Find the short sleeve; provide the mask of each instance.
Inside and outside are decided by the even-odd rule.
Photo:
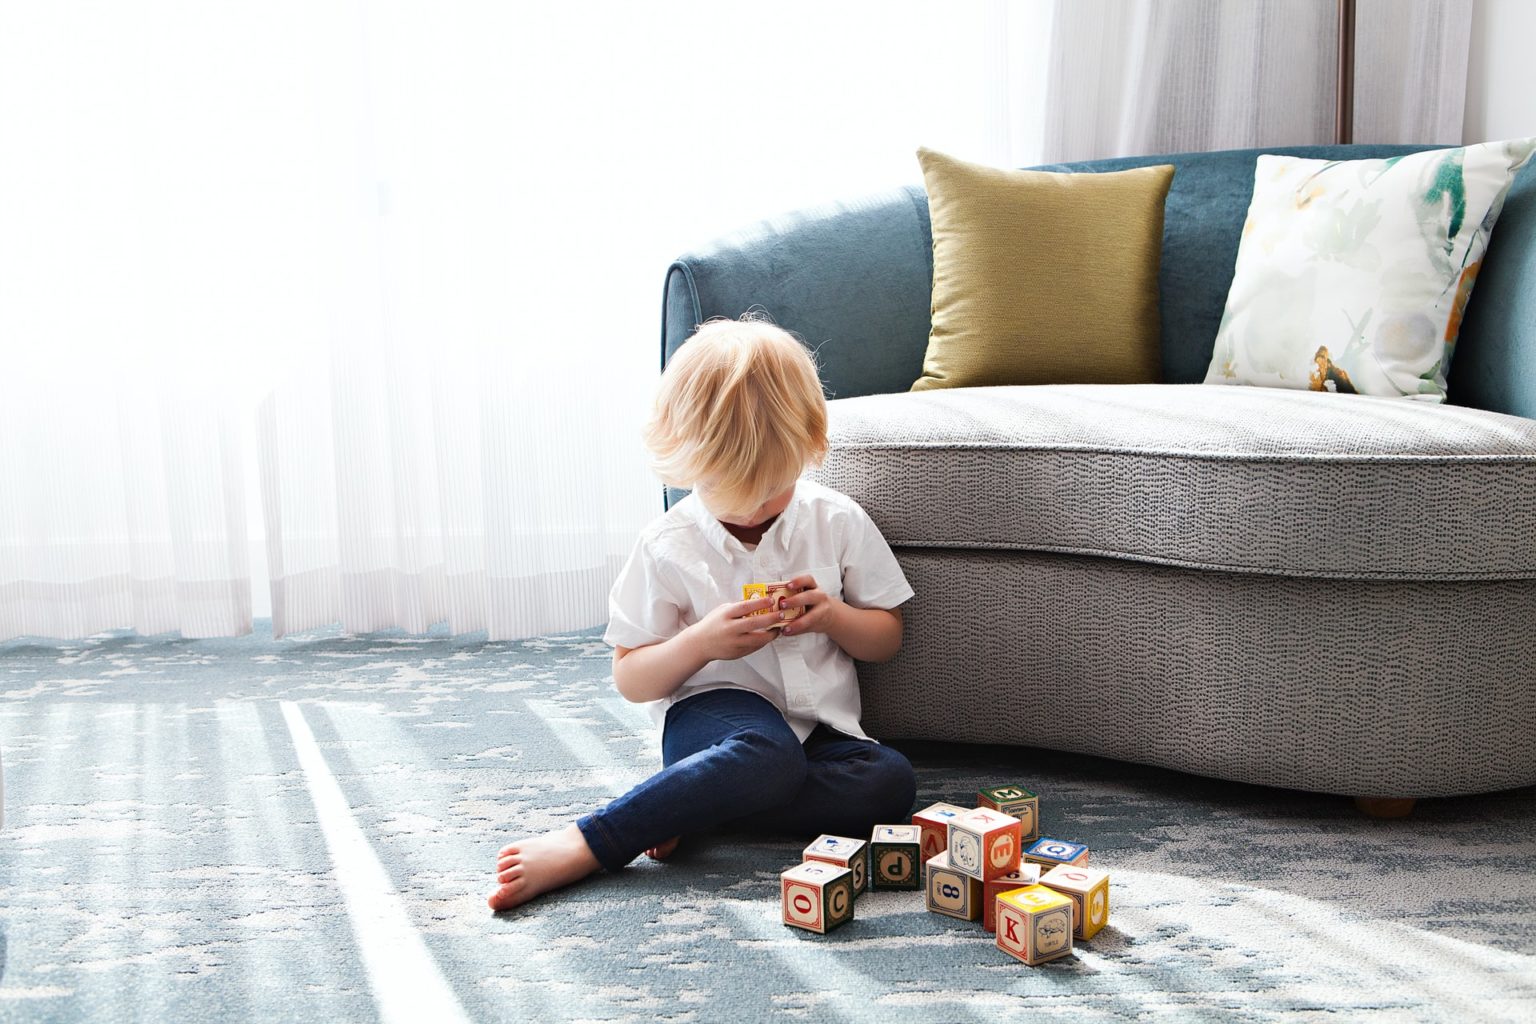
[[[845,540],[841,562],[843,570],[843,599],[853,607],[892,609],[910,599],[914,593],[894,555],[877,526],[857,502],[850,501],[848,535]]]
[[[660,643],[681,631],[681,610],[664,585],[656,561],[643,536],[636,544],[610,591],[608,626],[603,637],[605,643],[630,649]]]

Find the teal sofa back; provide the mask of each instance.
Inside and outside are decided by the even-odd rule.
[[[920,374],[928,336],[932,273],[931,231],[925,191],[915,185],[767,219],[677,259],[667,271],[663,302],[662,365],[700,322],[716,316],[734,317],[757,307],[816,349],[829,398],[904,391]],[[1100,172],[1164,163],[1177,167],[1166,205],[1160,293],[1164,382],[1193,383],[1203,380],[1233,274],[1241,228],[1251,197],[1255,160],[1262,152],[1328,159],[1379,158],[1440,147],[1363,145],[1277,148],[1125,158],[1043,166],[1042,170]],[[1528,166],[1512,187],[1468,309],[1449,377],[1451,402],[1536,418],[1536,173]]]

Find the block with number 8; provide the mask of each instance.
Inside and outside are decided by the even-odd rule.
[[[968,921],[976,921],[982,915],[982,883],[955,871],[950,864],[948,851],[937,854],[928,860],[925,866],[925,885],[927,910]]]

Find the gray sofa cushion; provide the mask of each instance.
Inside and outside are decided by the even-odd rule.
[[[1258,388],[1196,385],[1053,385],[872,395],[829,402],[832,451],[815,478],[859,500],[894,546],[1069,552],[1237,572],[1370,579],[1536,579],[1536,421],[1496,413],[1403,400]]]

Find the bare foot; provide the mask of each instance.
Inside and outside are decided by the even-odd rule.
[[[497,866],[498,888],[488,896],[488,905],[495,911],[508,910],[551,890],[570,884],[598,870],[600,865],[574,822],[560,830],[510,844],[500,851]]]
[[[673,838],[645,851],[646,855],[652,859],[660,861],[668,858],[675,850],[679,842],[680,837],[673,837]]]

